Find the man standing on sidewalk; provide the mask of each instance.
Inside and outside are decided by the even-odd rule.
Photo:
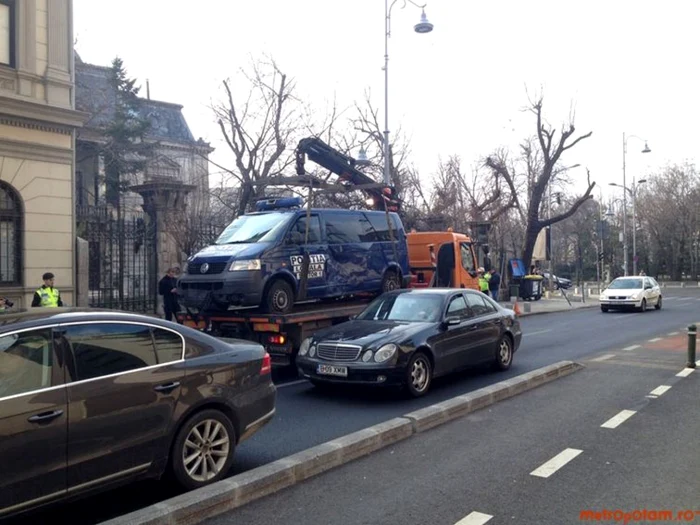
[[[493,268],[490,272],[490,279],[488,280],[489,290],[491,295],[494,300],[498,302],[498,298],[501,279],[500,274],[497,269]]]
[[[163,303],[165,320],[172,321],[174,316],[177,322],[177,314],[179,311],[179,304],[177,294],[177,274],[180,268],[174,267],[170,267],[165,276],[159,281],[159,294],[163,296]]]
[[[42,279],[44,283],[34,294],[31,306],[34,307],[62,307],[63,303],[58,290],[54,288],[55,277],[53,273],[47,272],[43,274]]]

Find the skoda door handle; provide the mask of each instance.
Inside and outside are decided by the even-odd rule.
[[[159,392],[169,392],[180,386],[180,382],[170,382],[172,383],[168,383],[154,387],[154,391],[155,390]]]
[[[56,418],[63,414],[63,410],[53,410],[55,411],[41,413],[28,418],[28,421],[34,423],[43,422],[47,422]]]

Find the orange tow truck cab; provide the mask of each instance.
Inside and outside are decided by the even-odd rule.
[[[411,280],[410,287],[417,288],[437,287],[468,288],[479,290],[477,274],[477,259],[475,247],[471,238],[465,234],[453,232],[449,227],[447,231],[419,232],[413,231],[407,234],[409,261],[411,272]]]

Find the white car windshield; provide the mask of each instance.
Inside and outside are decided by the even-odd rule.
[[[280,212],[273,212],[256,215],[242,215],[235,219],[220,235],[215,244],[220,245],[265,242],[272,242],[278,240],[284,232],[289,221],[295,214]]]
[[[643,284],[642,279],[616,279],[609,285],[608,289],[639,289],[643,288]]]
[[[442,297],[438,295],[428,295],[403,293],[400,294],[381,296],[369,305],[356,319],[363,320],[391,320],[409,322],[436,322],[440,319],[443,301]]]

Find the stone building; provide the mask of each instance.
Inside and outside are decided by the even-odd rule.
[[[0,294],[8,297],[19,306],[28,306],[44,272],[51,271],[56,275],[56,283],[66,303],[73,304],[75,259],[74,204],[74,152],[75,130],[82,125],[86,116],[75,110],[72,0],[0,0]]]

